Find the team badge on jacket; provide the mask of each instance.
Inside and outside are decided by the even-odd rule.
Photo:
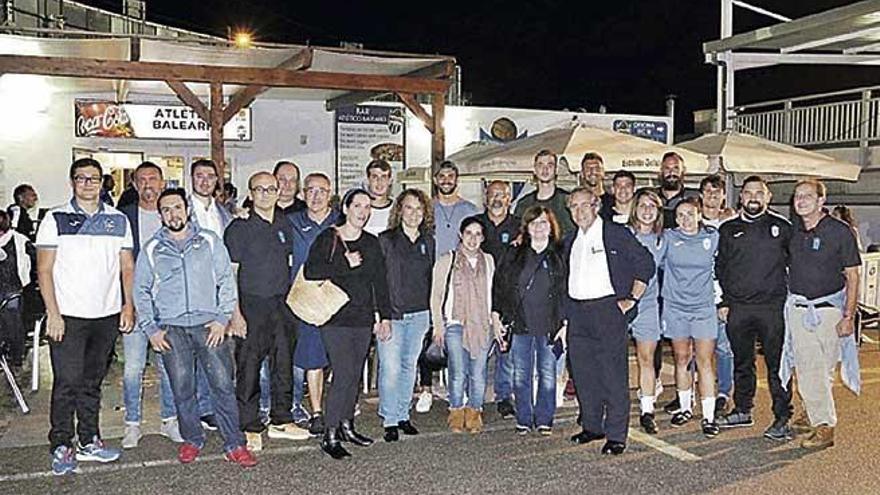
[[[770,230],[771,232],[772,237],[776,238],[780,235],[779,227],[775,225],[773,225]]]

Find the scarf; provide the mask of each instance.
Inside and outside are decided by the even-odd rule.
[[[467,257],[459,246],[452,268],[453,304],[452,315],[454,320],[461,322],[463,329],[463,347],[472,356],[476,355],[482,350],[488,347],[490,340],[490,318],[489,318],[487,269],[485,257],[481,252],[478,256],[476,265],[472,267]]]

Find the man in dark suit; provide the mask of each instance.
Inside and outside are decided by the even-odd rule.
[[[627,349],[627,324],[637,313],[637,304],[654,272],[654,262],[652,256],[625,226],[602,220],[598,214],[601,199],[589,188],[577,188],[569,195],[569,208],[573,219],[578,228],[565,239],[563,252],[569,267],[565,313],[568,327],[564,330],[580,408],[582,432],[572,437],[572,443],[583,444],[608,437],[601,451],[604,454],[619,455],[625,451],[630,407],[629,399]]]

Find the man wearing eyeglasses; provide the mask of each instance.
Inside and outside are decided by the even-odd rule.
[[[268,358],[271,387],[269,438],[303,440],[310,437],[309,432],[294,425],[292,411],[292,356],[294,336],[294,317],[286,305],[285,299],[290,287],[289,271],[293,252],[293,227],[277,207],[279,189],[277,180],[270,172],[256,172],[248,181],[249,195],[253,202],[252,211],[248,218],[235,218],[226,230],[224,238],[233,266],[238,276],[239,310],[247,326],[247,336],[239,336],[236,348],[237,376],[236,391],[241,427],[245,432],[249,449],[256,452],[262,449],[262,431],[266,429],[259,416],[260,382],[260,370],[263,360]]]
[[[330,207],[331,187],[330,179],[325,175],[320,173],[313,173],[306,176],[304,182],[304,191],[307,208],[287,216],[293,227],[293,258],[290,272],[292,280],[305,262],[312,244],[320,233],[334,225],[338,217],[338,212]],[[311,417],[308,423],[309,432],[313,435],[323,434],[324,424],[322,409],[322,402],[324,379],[324,369],[329,363],[320,333],[317,327],[302,321],[298,321],[296,345],[293,357],[294,366],[302,371],[300,375],[295,369],[294,376],[305,376],[309,387],[309,400],[311,408]],[[294,391],[295,406],[299,407],[302,400],[302,393],[298,394],[295,386]]]
[[[119,332],[128,333],[133,329],[134,313],[131,293],[134,270],[132,233],[126,215],[100,201],[102,167],[95,159],[83,158],[73,162],[69,173],[73,196],[70,202],[49,212],[41,224],[36,238],[39,283],[47,314],[47,327],[53,372],[53,387],[50,405],[50,446],[53,474],[62,475],[75,472],[78,461],[112,462],[120,458],[119,450],[106,446],[101,438],[99,427],[101,385],[108,369],[109,358]],[[74,450],[74,435],[79,439]]]

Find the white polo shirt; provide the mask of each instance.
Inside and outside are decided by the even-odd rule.
[[[56,254],[53,270],[53,277],[56,299],[60,313],[64,316],[93,319],[109,316],[121,312],[121,299],[120,268],[119,255],[122,250],[131,250],[133,245],[130,225],[125,215],[116,209],[100,202],[98,211],[90,215],[80,208],[73,199],[68,204],[51,210],[40,224],[36,239],[36,248],[41,249],[54,249]]]
[[[576,300],[587,300],[603,298],[614,294],[614,290],[611,280],[603,237],[603,222],[601,218],[597,217],[585,233],[579,228],[571,249],[569,280],[569,295]]]

